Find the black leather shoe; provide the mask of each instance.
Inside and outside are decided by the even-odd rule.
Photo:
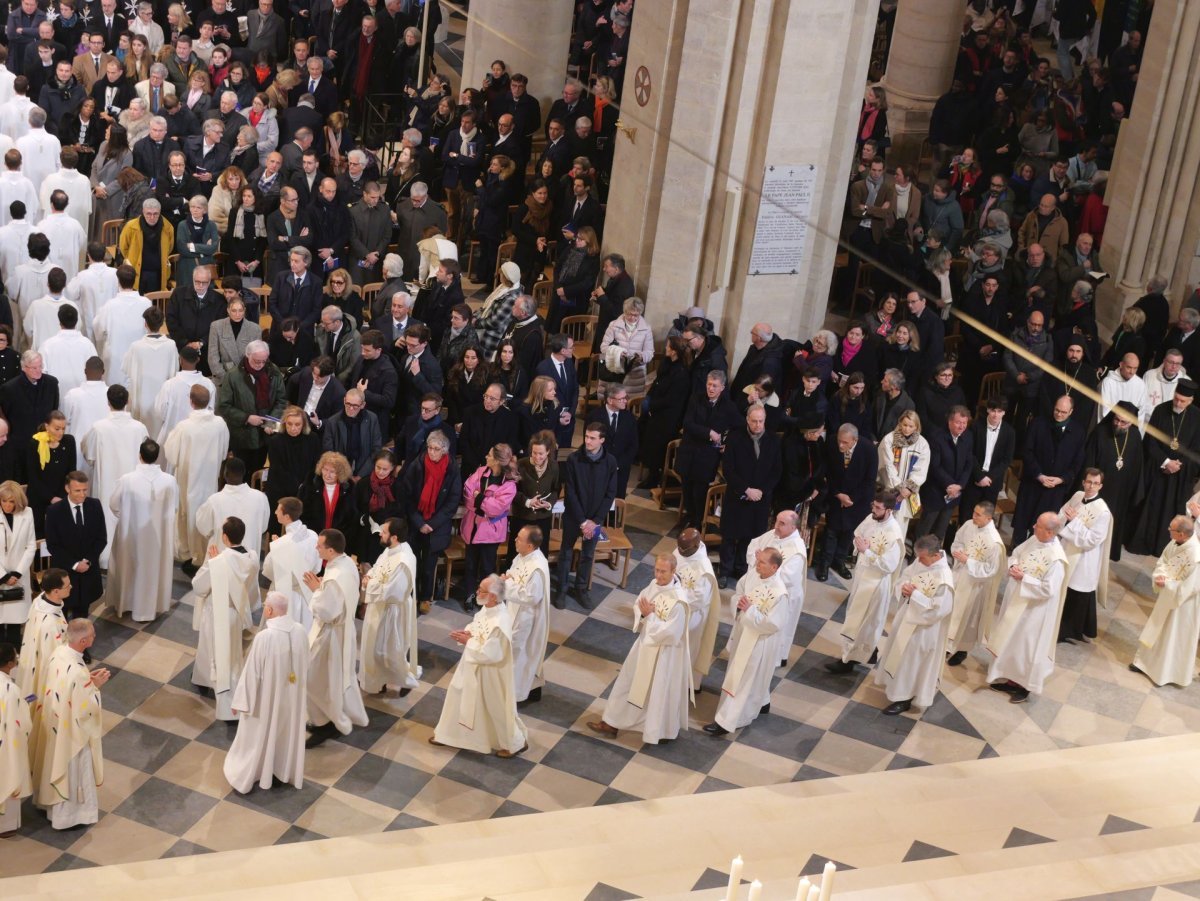
[[[1128,669],[1133,672],[1141,674],[1139,673],[1143,672],[1132,662],[1128,665]]]
[[[852,581],[853,575],[852,571],[844,561],[834,564],[832,568],[834,572],[844,579]]]
[[[477,605],[477,597],[475,593],[471,593],[462,602],[463,610],[468,613],[472,613],[475,609]]]
[[[819,564],[815,567],[815,571],[814,575],[817,581],[824,583],[828,581],[828,569],[824,564]]]
[[[1017,687],[1011,692],[1010,699],[1010,703],[1015,704],[1025,703],[1030,697],[1030,691],[1023,688]]]
[[[704,726],[703,731],[712,736],[717,737],[729,734],[727,730],[722,727],[718,724],[714,722]]]
[[[948,657],[948,665],[953,666],[959,666],[964,662],[967,656],[967,652],[963,651],[959,651]]]
[[[732,580],[729,576],[722,575],[718,577],[718,585],[720,589],[724,590],[729,588]]]
[[[853,672],[856,664],[852,661],[846,661],[836,660],[824,664],[824,668],[829,672],[833,674],[840,675],[847,674]]]
[[[305,743],[305,749],[311,749],[316,748],[337,733],[336,727],[331,724],[325,724],[327,725],[314,727],[311,732],[310,736]]]
[[[552,600],[552,605],[557,609],[566,609],[567,592],[565,590],[561,590],[555,594]]]
[[[878,653],[878,649],[875,649],[867,662],[867,666],[873,666],[877,664],[879,658]]]
[[[1018,687],[1012,683],[1006,681],[989,684],[989,689],[1006,693],[1012,693],[1018,689]]]
[[[911,708],[911,700],[894,702],[882,711],[883,715],[893,716],[898,715],[907,711]]]
[[[522,705],[539,702],[541,700],[542,692],[542,687],[538,687],[531,690],[525,700],[517,703]]]
[[[590,610],[595,606],[587,589],[576,589],[574,595],[576,602],[585,610]]]
[[[767,704],[760,708],[760,715],[765,715],[770,713],[771,706],[769,702]]]

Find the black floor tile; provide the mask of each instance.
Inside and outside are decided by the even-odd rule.
[[[637,636],[631,629],[610,624],[590,617],[579,625],[563,645],[574,650],[619,663],[623,662]]]
[[[393,762],[373,754],[367,753],[353,765],[333,786],[337,789],[401,810],[410,802],[431,779],[431,775],[398,762]]]
[[[893,751],[897,751],[918,721],[907,716],[885,716],[880,709],[853,701],[850,701],[831,727],[830,731],[857,739],[871,745]]]
[[[735,741],[802,763],[808,756],[824,734],[820,729],[778,716],[759,716],[751,725],[739,731]]]
[[[462,751],[455,755],[438,774],[465,785],[485,791],[506,799],[536,765],[520,755],[505,760],[494,756]]]
[[[173,757],[189,743],[187,739],[130,719],[125,719],[108,732],[103,739],[104,758],[142,772],[151,774]]]
[[[288,823],[294,823],[325,791],[325,787],[311,780],[305,780],[303,788],[297,789],[289,785],[264,790],[255,786],[247,795],[232,791],[225,799],[231,802],[283,820]]]
[[[562,737],[551,751],[543,757],[541,763],[565,772],[606,785],[610,784],[634,756],[633,752],[615,743],[569,731]]]
[[[125,716],[130,713],[161,688],[162,683],[116,667],[109,667],[113,677],[105,684],[103,691],[103,709]]]
[[[152,777],[136,790],[118,806],[114,812],[126,818],[180,837],[218,803],[215,798],[157,778]]]

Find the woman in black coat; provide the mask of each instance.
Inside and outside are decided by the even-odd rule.
[[[547,321],[548,334],[556,333],[564,316],[587,314],[590,308],[591,294],[596,285],[600,270],[600,243],[593,228],[586,226],[579,230],[571,244],[558,256],[555,278],[555,292],[552,296]]]
[[[395,456],[390,450],[381,449],[374,454],[372,473],[355,484],[354,493],[357,508],[360,515],[357,555],[359,564],[373,564],[382,551],[377,532],[386,520],[393,517],[405,518],[405,511],[399,478],[399,470]]]
[[[874,440],[873,427],[871,419],[871,406],[868,400],[867,384],[862,372],[853,372],[848,376],[845,384],[835,392],[829,403],[825,416],[826,432],[827,436],[836,436],[839,428],[845,424],[855,425],[861,437]]]
[[[520,188],[520,180],[516,178],[517,166],[513,160],[498,153],[490,162],[487,170],[476,181],[476,200],[474,214],[474,234],[480,243],[480,260],[477,276],[489,289],[494,286],[497,252],[500,245],[509,232],[509,206],[517,201]]]
[[[286,379],[300,368],[309,364],[316,357],[316,346],[312,331],[301,328],[300,320],[295,317],[288,317],[277,325],[272,324],[268,340],[271,361]]]
[[[351,480],[351,466],[346,456],[334,451],[326,451],[318,458],[315,474],[309,477],[303,485],[299,497],[303,505],[302,522],[316,533],[329,528],[340,530],[345,537],[347,550],[351,553],[359,546],[360,520],[355,494],[355,484]]]
[[[665,357],[657,371],[655,378],[643,403],[643,410],[639,422],[640,436],[639,440],[640,458],[647,475],[637,487],[643,489],[656,488],[660,482],[666,448],[679,434],[691,387],[690,371],[691,353],[681,336],[672,336],[667,339]]]
[[[28,488],[28,500],[34,516],[35,533],[38,538],[43,537],[46,512],[52,502],[65,499],[66,474],[78,468],[78,455],[75,437],[66,433],[67,423],[65,415],[58,411],[52,411],[47,418],[44,429],[36,433],[27,446],[24,463],[24,473]]]
[[[311,430],[310,424],[302,409],[297,406],[288,406],[281,417],[281,429],[267,437],[269,470],[265,485],[265,492],[273,512],[281,498],[290,496],[299,497],[303,487],[310,479],[315,470],[322,446],[320,436]],[[280,527],[272,516],[271,523],[271,534],[278,534]]]
[[[402,472],[400,495],[408,512],[409,542],[417,560],[417,598],[422,612],[428,612],[434,589],[436,567],[440,555],[450,543],[453,517],[462,497],[462,479],[458,466],[449,454],[449,438],[436,430],[427,437],[425,452],[407,464]]]
[[[14,348],[12,327],[6,324],[0,324],[0,386],[20,374],[20,356]]]
[[[489,375],[490,367],[482,359],[482,352],[477,346],[467,346],[463,351],[459,359],[447,375],[444,390],[449,422],[456,426],[461,424],[466,410],[482,402],[483,394],[490,382]]]
[[[950,410],[956,406],[967,406],[965,392],[956,377],[955,364],[944,360],[935,367],[932,379],[921,388],[917,400],[917,411],[921,421],[922,431],[929,434],[946,426]]]
[[[905,376],[906,386],[913,386],[922,366],[919,344],[920,340],[916,326],[907,319],[898,323],[883,348],[880,357],[880,367],[883,372],[889,369],[897,369]]]
[[[556,398],[557,386],[553,378],[544,375],[534,377],[527,396],[516,408],[521,446],[526,448],[533,436],[544,430],[554,431],[558,427],[561,414],[561,406]]]

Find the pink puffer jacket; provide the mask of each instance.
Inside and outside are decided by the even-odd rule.
[[[476,470],[468,479],[464,487],[463,498],[465,509],[460,531],[464,541],[469,544],[504,543],[507,539],[508,517],[517,488],[516,480],[506,480],[499,485],[491,485],[485,490],[482,505],[484,516],[478,518],[474,509],[482,480],[489,471],[486,465]]]

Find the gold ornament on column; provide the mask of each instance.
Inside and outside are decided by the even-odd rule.
[[[625,135],[630,141],[632,145],[636,143],[635,137],[636,138],[637,129],[638,128],[626,125],[622,119],[618,119],[615,124],[615,127]]]

